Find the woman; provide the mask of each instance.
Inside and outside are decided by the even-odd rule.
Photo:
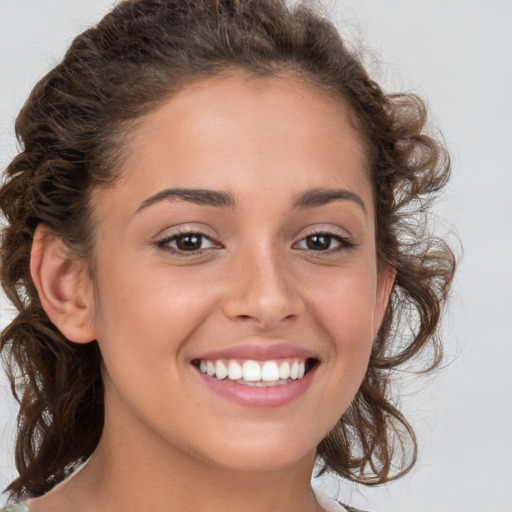
[[[20,313],[1,336],[20,406],[17,464],[20,475],[7,489],[24,511],[181,510],[314,511],[347,509],[310,490],[310,479],[315,461],[345,478],[368,484],[382,483],[402,475],[413,466],[416,450],[414,433],[389,394],[389,372],[426,349],[432,353],[432,368],[439,360],[438,324],[455,264],[449,248],[420,228],[414,212],[424,213],[449,176],[449,163],[443,147],[423,133],[426,116],[422,102],[412,95],[386,96],[348,51],[331,23],[303,6],[290,11],[281,1],[176,1],[135,0],[121,2],[99,25],[76,38],[63,61],[35,87],[15,126],[24,150],[11,162],[0,195],[0,206],[7,220],[2,245],[2,285]],[[86,460],[80,470],[66,480],[67,473]]]

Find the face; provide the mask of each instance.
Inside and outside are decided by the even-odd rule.
[[[276,469],[314,458],[316,447],[347,409],[365,375],[371,347],[383,315],[392,279],[387,272],[378,272],[374,232],[374,210],[362,141],[350,122],[344,102],[290,77],[256,78],[243,75],[215,78],[186,88],[145,118],[132,138],[120,180],[115,186],[94,195],[95,245],[95,330],[104,359],[107,416],[106,429],[136,435],[139,443],[157,438],[163,449],[226,468]]]

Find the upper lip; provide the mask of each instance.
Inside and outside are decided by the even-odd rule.
[[[194,358],[196,360],[240,359],[262,361],[269,360],[293,358],[314,358],[318,359],[318,355],[309,350],[297,346],[289,343],[285,343],[269,344],[268,339],[265,344],[248,344],[240,345],[204,353]]]

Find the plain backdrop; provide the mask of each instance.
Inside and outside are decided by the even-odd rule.
[[[512,0],[346,0],[327,0],[323,3],[352,43],[360,48],[372,73],[388,92],[410,90],[425,98],[430,108],[432,128],[441,130],[453,156],[453,178],[437,209],[444,221],[437,224],[458,247],[455,230],[465,249],[444,328],[447,360],[444,370],[425,379],[404,374],[403,401],[408,416],[417,430],[420,442],[420,456],[417,466],[407,477],[383,487],[367,489],[329,479],[320,482],[330,493],[371,512],[512,512],[512,97]],[[58,61],[74,36],[96,21],[114,4],[111,0],[0,0],[0,171],[17,152],[13,132],[14,118],[36,81]],[[2,490],[14,476],[13,450],[15,407],[5,379],[0,377],[0,486]],[[0,327],[7,325],[11,312],[4,298],[0,303]]]

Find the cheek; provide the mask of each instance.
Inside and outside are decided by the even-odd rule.
[[[156,269],[152,272],[143,272],[128,268],[123,268],[122,262],[118,261],[115,267],[105,265],[104,268],[116,268],[111,272],[105,272],[103,276],[99,276],[98,301],[96,324],[100,346],[106,357],[109,352],[126,360],[132,358],[131,362],[147,369],[149,365],[164,365],[178,358],[181,347],[203,321],[210,311],[212,302],[209,298],[200,279],[182,280],[164,269]]]
[[[179,280],[166,278],[163,272],[125,273],[119,264],[115,271],[104,276],[98,291],[99,304],[97,321],[98,341],[102,353],[107,380],[106,385],[110,387],[110,397],[122,397],[121,402],[129,403],[129,408],[146,421],[151,423],[152,411],[157,410],[163,411],[169,402],[168,397],[175,397],[174,389],[182,389],[180,399],[187,400],[187,387],[182,385],[188,377],[182,355],[183,349],[206,314],[208,301],[204,294],[199,302],[197,292],[188,287],[180,286]]]
[[[374,323],[376,279],[371,272],[363,271],[344,272],[336,279],[325,280],[323,284],[317,281],[317,287],[310,286],[309,309],[326,336],[330,341],[332,351],[331,356],[340,369],[339,374],[342,379],[348,378],[353,375],[356,380],[363,376],[366,369],[372,345],[375,337],[376,327]]]
[[[373,335],[375,307],[376,303],[376,273],[362,269],[343,269],[337,274],[328,275],[323,279],[318,276],[309,284],[310,296],[310,303],[316,314],[322,317],[322,323],[329,326],[339,332],[344,330],[354,333],[356,339],[365,333]]]

